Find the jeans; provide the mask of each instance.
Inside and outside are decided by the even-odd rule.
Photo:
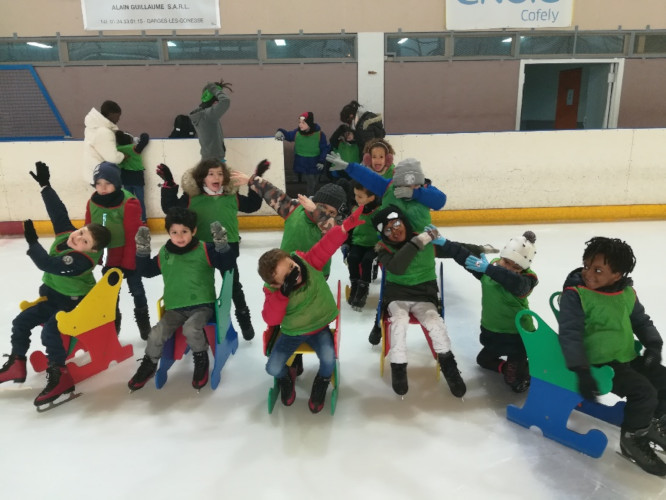
[[[327,326],[314,334],[293,336],[282,334],[280,335],[274,345],[266,365],[266,370],[269,375],[277,378],[281,378],[286,375],[286,363],[291,356],[302,343],[305,343],[312,347],[320,361],[320,365],[318,373],[322,378],[330,378],[334,372],[336,359],[332,333],[329,327]]]

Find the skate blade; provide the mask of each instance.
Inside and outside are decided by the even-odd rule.
[[[43,413],[51,410],[57,407],[67,403],[74,399],[76,399],[82,395],[82,393],[78,393],[74,392],[69,393],[67,399],[57,399],[49,403],[43,404],[45,405],[36,406],[37,413]]]

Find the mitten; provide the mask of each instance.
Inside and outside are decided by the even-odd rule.
[[[147,145],[149,141],[149,135],[145,132],[140,134],[139,140],[135,148],[135,151],[140,154]]]
[[[29,219],[24,221],[24,235],[27,242],[30,245],[38,241],[38,237],[36,232],[34,228],[33,221]]]
[[[229,248],[228,242],[227,233],[226,229],[222,226],[220,222],[215,221],[210,224],[210,230],[213,237],[213,242],[215,246],[215,252],[226,252]]]
[[[136,250],[136,255],[142,257],[150,256],[151,248],[151,237],[149,228],[146,226],[140,226],[135,236]]]
[[[425,231],[415,236],[410,241],[417,246],[419,250],[423,250],[426,245],[432,241],[431,234],[427,231]]]
[[[410,199],[413,197],[413,193],[414,189],[408,186],[398,186],[394,188],[394,194],[397,198],[406,199]]]
[[[164,181],[163,187],[171,187],[175,186],[173,176],[168,166],[162,163],[157,166],[156,172],[159,177]]]
[[[326,160],[329,161],[331,164],[329,171],[335,171],[344,170],[348,167],[348,162],[344,161],[341,157],[338,152],[332,152],[326,155]]]
[[[40,187],[50,186],[50,174],[49,167],[44,163],[40,161],[35,163],[36,169],[36,174],[31,171],[29,172],[32,177],[39,183]]]
[[[270,163],[267,159],[263,159],[265,160],[260,161],[257,166],[255,171],[255,175],[259,177],[262,177],[265,172],[270,168]]]
[[[661,364],[662,357],[660,351],[652,347],[646,347],[646,348],[643,354],[643,363],[646,370],[651,370]]]
[[[343,221],[342,226],[346,233],[355,227],[359,226],[365,223],[365,221],[360,219],[360,218],[363,213],[363,206],[359,206],[352,214]]]
[[[286,297],[288,297],[295,287],[297,283],[298,278],[300,274],[300,271],[298,267],[294,267],[291,271],[286,277],[280,289],[281,293]]]
[[[318,163],[317,162],[316,167],[319,171],[322,171],[324,169],[325,165],[322,163]]]
[[[487,269],[489,264],[483,252],[480,259],[472,255],[468,256],[465,262],[465,266],[468,270],[475,271],[481,273],[485,273]]]
[[[597,396],[600,394],[597,382],[592,376],[589,368],[576,368],[572,369],[578,376],[578,389],[583,398],[590,401],[595,402],[597,401]]]
[[[284,134],[283,132],[278,130],[275,135],[275,139],[279,141],[283,141],[285,138]]]

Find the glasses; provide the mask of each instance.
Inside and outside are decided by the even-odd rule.
[[[392,225],[387,226],[382,233],[386,236],[390,236],[394,230],[398,229],[402,226],[402,222],[400,220],[396,220],[394,221],[393,221]]]

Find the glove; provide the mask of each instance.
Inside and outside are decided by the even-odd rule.
[[[341,157],[338,152],[334,152],[327,154],[326,159],[328,161],[332,164],[331,165],[329,171],[335,171],[344,170],[348,167],[348,162],[344,161]]]
[[[480,259],[472,255],[468,256],[465,262],[465,266],[468,270],[475,271],[481,273],[485,273],[487,269],[489,264],[483,252]]]
[[[592,376],[589,368],[577,368],[572,370],[578,375],[578,389],[583,398],[592,402],[596,402],[599,395],[599,390],[597,382]]]
[[[175,185],[174,181],[173,176],[168,166],[162,163],[157,166],[156,173],[164,182],[163,187],[172,187]]]
[[[140,153],[147,145],[149,141],[149,135],[145,132],[140,134],[139,140],[136,146],[136,151]]]
[[[279,141],[283,141],[285,138],[284,134],[283,132],[278,130],[275,135],[275,139]]]
[[[258,164],[255,171],[255,175],[259,177],[262,177],[265,172],[270,168],[270,162],[266,159],[265,159],[258,163]]]
[[[146,226],[140,226],[135,236],[136,250],[136,255],[142,257],[150,256],[151,248],[151,237],[149,228]]]
[[[50,186],[50,174],[49,167],[44,163],[40,161],[35,163],[36,169],[36,174],[31,171],[29,172],[32,177],[39,183],[40,187]]]
[[[24,221],[24,235],[27,242],[30,245],[38,241],[38,237],[36,232],[34,228],[33,221],[29,219]]]
[[[343,221],[342,226],[346,233],[355,227],[359,226],[365,223],[365,221],[360,219],[360,217],[363,213],[363,206],[359,206],[352,214]]]
[[[394,195],[398,198],[406,199],[410,199],[413,197],[413,193],[414,189],[408,186],[398,186],[394,188]]]
[[[226,229],[222,226],[220,222],[215,221],[210,224],[210,230],[213,237],[213,242],[215,246],[215,252],[226,252],[229,248],[228,242],[227,233]]]
[[[345,243],[340,247],[343,258],[343,262],[345,263],[345,266],[347,264],[347,260],[350,250],[350,245],[346,243]]]
[[[651,347],[647,347],[643,354],[643,360],[644,368],[649,371],[653,369],[661,364],[662,357],[660,351]]]
[[[414,237],[410,241],[417,246],[419,250],[423,250],[427,244],[431,242],[432,240],[431,234],[427,230]]]
[[[300,270],[298,267],[294,267],[290,273],[286,276],[284,281],[280,289],[281,293],[286,297],[288,297],[295,287],[297,283],[298,278],[300,274]]]
[[[318,163],[317,162],[316,167],[319,171],[322,171],[324,169],[325,165],[322,163]]]
[[[446,238],[443,237],[439,232],[436,226],[430,224],[425,226],[425,230],[430,234],[432,239],[432,244],[440,246],[444,246],[446,242]]]

